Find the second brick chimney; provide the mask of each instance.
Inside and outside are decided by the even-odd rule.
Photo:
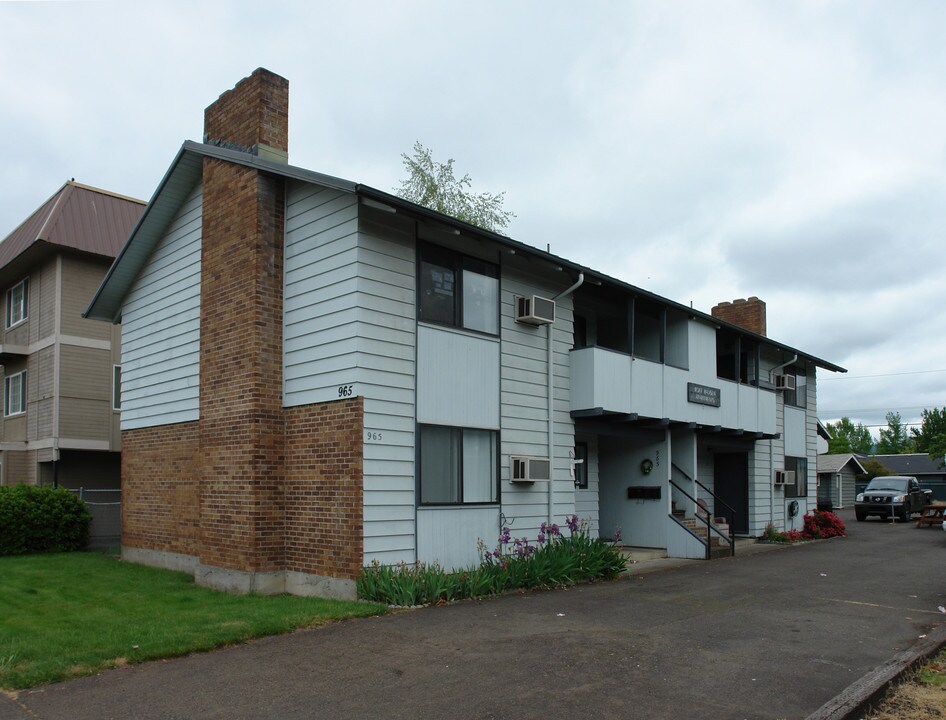
[[[722,302],[712,308],[711,315],[723,321],[743,328],[759,335],[766,336],[766,303],[754,295],[746,299],[737,299],[731,302]]]

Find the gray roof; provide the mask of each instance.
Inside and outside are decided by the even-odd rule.
[[[925,453],[914,453],[910,454],[874,455],[869,458],[878,460],[893,472],[901,475],[916,476],[929,474],[940,475],[946,474],[946,467],[944,467],[942,459],[931,460],[929,455]]]
[[[122,300],[182,202],[200,179],[203,157],[210,157],[254,168],[264,172],[356,194],[364,199],[385,205],[410,216],[431,219],[470,235],[489,239],[514,250],[518,254],[540,258],[558,267],[584,273],[586,279],[617,287],[634,294],[680,310],[691,316],[755,339],[765,345],[836,372],[847,372],[844,368],[686,306],[555,255],[416,204],[372,187],[282,163],[266,160],[248,152],[186,140],[155,192],[139,222],[113,264],[83,316],[120,323]]]
[[[817,459],[817,473],[835,473],[839,472],[848,465],[853,464],[851,468],[855,474],[865,474],[866,470],[855,455],[849,453],[847,454],[829,454],[819,455]]]

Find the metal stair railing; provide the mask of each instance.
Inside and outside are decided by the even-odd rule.
[[[708,514],[705,518],[696,513],[695,517],[704,522],[707,526],[707,534],[705,540],[689,528],[670,512],[669,517],[687,530],[703,544],[705,549],[705,560],[711,560],[711,544],[710,540],[711,536],[710,529],[712,525],[711,519]],[[669,481],[674,488],[687,498],[696,503],[696,499],[691,496],[671,479]]]
[[[685,479],[696,484],[707,493],[713,497],[714,501],[714,512],[712,515],[707,508],[707,518],[708,526],[729,544],[731,557],[735,555],[735,544],[734,529],[735,511],[731,506],[720,498],[711,490],[697,480],[688,476],[687,473],[674,463],[671,463],[672,467],[678,471]],[[729,531],[728,535],[724,533],[716,526],[712,522],[712,517],[719,505],[724,506],[729,512],[728,516],[724,515],[727,522]],[[671,479],[670,481],[673,486],[694,503],[694,505],[698,505],[698,501],[681,488]],[[707,545],[711,535],[707,533]],[[698,512],[695,517],[700,517]]]

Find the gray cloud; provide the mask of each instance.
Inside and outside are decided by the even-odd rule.
[[[183,139],[200,139],[203,108],[257,66],[267,67],[291,80],[290,155],[295,164],[391,190],[402,173],[400,157],[418,139],[471,175],[478,190],[507,191],[507,206],[517,213],[511,235],[685,303],[706,311],[719,300],[758,294],[768,302],[770,335],[865,375],[936,369],[946,355],[942,314],[946,297],[940,278],[946,259],[946,97],[942,92],[946,53],[941,37],[946,7],[934,1],[898,6],[877,2],[586,3],[579,9],[534,1],[511,4],[494,0],[462,5],[420,1],[395,3],[279,3],[268,10],[263,23],[254,3],[0,3],[0,23],[8,31],[0,48],[0,131],[5,140],[0,235],[10,231],[69,177],[130,195],[149,198]],[[941,374],[823,382],[821,407],[836,409],[946,405]]]

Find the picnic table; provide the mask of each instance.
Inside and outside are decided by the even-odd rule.
[[[941,524],[944,520],[944,511],[946,511],[946,502],[937,501],[925,507],[916,521],[916,527],[928,526]]]

